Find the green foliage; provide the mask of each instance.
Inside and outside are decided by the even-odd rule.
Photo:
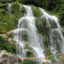
[[[21,8],[21,12],[20,9],[20,5],[19,7],[18,3],[14,3],[11,8],[12,10],[11,9],[12,13],[12,16],[10,17],[9,13],[6,9],[6,5],[2,5],[1,5],[0,14],[0,33],[6,33],[7,31],[15,29],[17,26],[19,18],[22,17],[25,11],[24,7]],[[2,6],[3,6],[5,7],[3,8]]]
[[[14,29],[16,26],[15,22],[16,24],[16,20],[14,23],[13,18],[10,18],[9,13],[3,9],[0,9],[0,33],[5,33],[10,30]]]
[[[24,60],[23,63],[26,64],[39,64],[39,61],[36,61],[36,59],[31,59],[33,60],[27,59],[29,60]]]
[[[44,40],[44,47],[47,48],[48,48],[48,45],[50,41],[49,41],[48,37],[44,37],[43,42]]]
[[[34,57],[34,53],[32,52],[32,48],[27,45],[26,44],[25,49],[27,49],[28,50],[27,55],[27,57]]]
[[[27,44],[25,47],[25,49],[31,50],[32,52],[32,48],[30,48]]]
[[[0,33],[4,33],[8,30],[8,26],[6,22],[8,18],[6,18],[8,15],[7,11],[6,13],[4,9],[0,9]],[[7,16],[6,17],[6,15],[7,15]]]
[[[38,32],[43,35],[47,35],[48,37],[49,33],[49,29],[46,25],[46,21],[47,20],[43,19],[42,20],[36,19],[35,23],[36,22],[37,29],[38,27]]]
[[[27,1],[25,0],[17,0],[17,2],[24,3]]]
[[[34,16],[38,18],[42,16],[42,14],[39,9],[33,6],[32,5],[32,10],[34,14]]]
[[[51,11],[52,10],[57,10],[57,11],[62,8],[58,8],[60,7],[64,8],[62,7],[64,4],[64,0],[18,0],[18,2],[25,4],[31,4],[36,6],[41,7],[45,9],[47,9]]]
[[[0,25],[0,33],[5,33],[6,32],[8,27],[7,24],[5,24],[1,22]]]
[[[47,8],[48,4],[48,0],[18,0],[18,2],[25,4],[29,4],[42,7],[45,8]]]
[[[24,6],[22,6],[21,11],[24,15],[25,12],[25,10]]]
[[[13,34],[11,32],[8,36],[9,38],[13,38]]]
[[[51,49],[46,48],[46,51],[47,55],[45,56],[49,56],[52,55],[51,51],[49,50]]]
[[[43,35],[44,35],[45,31],[44,33],[45,29],[44,31],[43,26],[42,21],[41,21],[37,19],[36,20],[36,25],[38,29],[38,32]]]
[[[13,43],[16,43],[16,41],[14,40],[10,41]]]
[[[0,3],[8,3],[15,2],[17,0],[0,0]]]
[[[19,18],[23,16],[23,14],[20,10],[20,7],[18,3],[16,3],[12,4],[12,8],[11,6],[13,17],[14,15],[17,19],[18,21],[19,19]]]
[[[27,32],[23,32],[23,37],[24,41],[28,42],[28,33]]]
[[[49,11],[44,10],[47,12],[51,14],[55,14],[60,20],[60,22],[63,28],[64,26],[64,0],[0,0],[0,3],[4,3],[2,4],[0,4],[0,35],[2,33],[6,33],[7,31],[15,29],[17,27],[18,21],[20,18],[21,17],[24,15],[25,9],[24,7],[21,8],[21,12],[20,9],[20,7],[18,3],[18,2],[23,3],[21,4],[35,5],[39,7],[41,7],[48,10]],[[49,29],[47,25],[46,27],[46,20],[44,19],[42,20],[36,19],[36,25],[38,29],[38,32],[43,35],[47,37],[44,38],[44,43],[46,48],[48,45],[46,44],[50,42],[49,41],[48,37],[50,33],[50,29]],[[8,51],[9,52],[14,53],[16,49],[16,46],[14,45],[9,45],[7,39],[6,39],[2,37],[0,37],[0,41],[1,45],[0,43],[0,49],[4,49]],[[33,12],[35,17],[38,18],[42,16],[42,14],[39,9],[33,6],[32,5],[32,10]],[[11,8],[12,10],[11,9],[12,15],[10,18],[9,12],[7,10],[7,3],[9,2],[13,2],[16,1],[17,3],[13,3]],[[28,42],[28,35],[27,37],[26,32],[23,36],[25,41]],[[26,49],[33,50],[27,46],[26,45]],[[10,35],[7,36],[11,38],[13,37],[10,33]],[[33,54],[30,54],[27,56],[32,57]],[[15,41],[12,41],[12,43],[15,43]],[[52,26],[53,29],[55,26]],[[59,46],[56,48],[59,49]]]
[[[6,6],[7,8],[7,4],[0,4],[0,8],[5,8],[3,9],[7,10]]]
[[[12,53],[15,53],[16,49],[16,46],[14,45],[9,45],[8,41],[6,41],[8,40],[0,36],[0,48],[1,50],[5,50]]]

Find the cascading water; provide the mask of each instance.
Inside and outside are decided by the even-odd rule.
[[[8,2],[8,7],[7,8],[9,12],[9,15],[12,16],[11,11],[11,6],[13,6],[9,3]]]
[[[51,52],[51,53],[55,55],[58,51],[57,48],[57,44],[59,44],[60,49],[63,54],[64,46],[64,38],[62,33],[62,29],[58,21],[58,18],[54,16],[52,16],[45,12],[43,9],[39,8],[43,15],[42,17],[46,17],[47,24],[50,28],[50,47],[49,45]]]
[[[26,12],[23,17],[21,17],[18,24],[18,28],[16,30],[14,30],[15,35],[14,35],[14,39],[17,42],[17,54],[18,54],[18,56],[20,56],[20,57],[26,57],[26,54],[23,53],[26,53],[24,48],[25,48],[25,44],[26,42],[22,39],[22,31],[26,31],[28,35],[28,44],[29,44],[29,46],[32,48],[35,56],[35,57],[42,57],[45,58],[45,56],[43,52],[43,46],[42,46],[44,44],[42,43],[42,39],[40,38],[42,36],[38,34],[37,29],[35,24],[35,17],[33,16],[32,10],[30,6],[25,6],[25,5],[23,5],[25,8],[26,9]],[[21,9],[21,8],[20,8]],[[41,44],[42,44],[42,45]]]
[[[26,41],[24,39],[24,35],[26,32],[28,40],[28,45],[32,48],[33,54],[34,52],[35,57],[40,57],[45,58],[44,51],[44,45],[42,41],[42,35],[39,34],[36,27],[35,22],[35,16],[34,18],[33,13],[31,7],[29,6],[19,4],[20,6],[20,12],[22,8],[23,5],[24,7],[26,11],[26,12],[23,17],[20,18],[18,24],[18,28],[14,30],[13,29],[14,37],[15,42],[16,40],[16,44],[17,50],[16,48],[17,52],[16,50],[18,56],[21,58],[27,57],[26,56],[26,48],[25,50],[26,45]],[[58,21],[58,18],[54,16],[52,16],[47,13],[41,8],[39,8],[42,13],[43,17],[42,15],[42,18],[45,18],[47,22],[47,24],[50,29],[50,43],[49,47],[51,51],[51,53],[55,55],[55,54],[59,52],[57,49],[57,44],[59,44],[60,49],[62,53],[64,53],[63,50],[64,50],[64,46],[62,45],[64,45],[63,41],[64,43],[64,39],[61,29],[62,31],[62,29]],[[10,17],[12,15],[11,10],[11,4],[8,4],[8,10],[10,14]],[[44,61],[43,59],[42,61]]]
[[[16,42],[16,48],[17,46],[16,51],[17,55],[21,58],[24,57],[22,58],[26,57],[25,50],[24,51],[25,46],[25,42],[22,40],[22,36],[21,36],[23,31],[28,31],[24,28],[20,29],[22,28],[17,28],[19,29],[16,29],[12,32],[14,32],[14,39]]]

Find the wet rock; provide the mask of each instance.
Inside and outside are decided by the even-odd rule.
[[[0,64],[23,64],[21,59],[16,56],[16,55],[9,53],[3,50],[3,51],[0,52]]]

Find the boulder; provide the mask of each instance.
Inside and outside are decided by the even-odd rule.
[[[0,53],[0,64],[23,64],[21,59],[15,55],[7,52],[4,50],[3,49]]]

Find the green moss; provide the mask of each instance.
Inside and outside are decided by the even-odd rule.
[[[25,49],[31,50],[32,52],[32,48],[28,47],[28,44],[27,46],[26,44]]]
[[[13,40],[10,42],[15,43],[17,42]]]
[[[33,6],[32,5],[32,10],[35,17],[40,18],[38,17],[42,16],[42,14],[39,9]]]
[[[15,53],[16,49],[16,46],[14,45],[9,45],[7,39],[4,38],[0,36],[0,48],[1,50],[5,50],[12,53]]]
[[[26,44],[25,49],[28,49],[30,51],[32,52],[30,52],[27,53],[27,57],[34,57],[34,55],[32,51],[32,49],[33,48],[28,47],[28,44],[27,46]]]
[[[28,36],[27,32],[23,32],[23,37],[24,41],[28,42]]]

